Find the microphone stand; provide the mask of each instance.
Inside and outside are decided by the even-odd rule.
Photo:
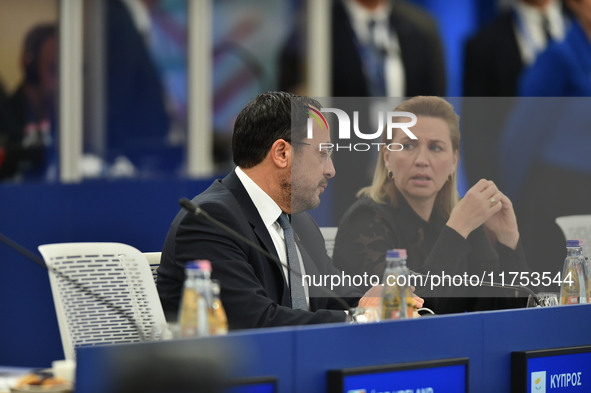
[[[524,286],[507,285],[503,285],[492,281],[481,281],[478,286],[483,285],[489,287],[518,290],[527,292],[533,299],[536,306],[540,306],[540,303],[535,292],[529,288]],[[413,275],[428,279],[429,275],[424,275],[410,270],[410,275]],[[468,284],[468,281],[466,279],[462,279],[463,284]]]

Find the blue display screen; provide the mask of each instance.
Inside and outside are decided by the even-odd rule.
[[[529,357],[527,364],[528,375],[527,380],[527,388],[526,392],[544,393],[549,392],[591,392],[591,352],[585,352],[583,353],[576,353],[537,357]]]
[[[400,369],[393,369],[398,367],[393,365],[391,370],[378,370],[371,372],[352,373],[345,370],[342,382],[342,393],[380,393],[384,392],[395,393],[456,393],[467,392],[467,359],[463,364],[428,366],[417,363],[412,366],[399,366]]]

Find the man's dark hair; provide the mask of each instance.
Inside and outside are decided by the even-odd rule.
[[[303,140],[306,135],[307,129],[308,110],[305,106],[310,106],[321,109],[320,103],[313,99],[284,92],[267,92],[256,97],[240,112],[235,122],[232,140],[233,163],[243,168],[251,168],[262,162],[267,155],[275,141],[283,139],[289,142]],[[300,145],[294,144],[293,148],[297,151]]]

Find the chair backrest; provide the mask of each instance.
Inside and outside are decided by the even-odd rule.
[[[335,227],[320,227],[320,230],[325,240],[325,244],[328,255],[332,258],[337,230],[339,228]]]
[[[50,270],[49,275],[64,352],[67,359],[75,359],[75,352],[78,347],[85,346],[137,342],[166,328],[166,321],[154,283],[153,276],[146,259],[140,251],[131,246],[119,243],[62,243],[39,246],[39,250]],[[94,297],[77,288],[71,282],[51,270],[56,270],[111,303],[116,305],[135,320],[135,324],[125,317]]]
[[[562,231],[566,240],[577,239],[583,240],[583,253],[586,258],[591,258],[591,215],[575,215],[571,216],[564,216],[556,218],[555,221]]]
[[[146,258],[152,272],[153,278],[154,278],[154,282],[157,283],[157,270],[160,264],[161,254],[161,252],[144,252],[143,254]]]

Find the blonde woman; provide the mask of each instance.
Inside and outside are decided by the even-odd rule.
[[[409,128],[419,139],[410,139],[403,131],[395,130],[390,141],[385,139],[376,168],[372,185],[361,190],[358,201],[352,205],[341,221],[337,235],[333,259],[336,266],[349,275],[384,275],[386,250],[396,248],[408,249],[407,265],[413,271],[424,274],[437,275],[486,275],[485,279],[498,279],[500,271],[528,271],[512,204],[493,182],[483,179],[473,186],[462,199],[458,198],[456,179],[460,143],[459,118],[447,101],[438,97],[414,97],[400,104],[395,110],[410,112],[417,116],[417,124]],[[513,291],[501,290],[491,293],[489,289],[468,287],[455,281],[431,289],[429,285],[417,288],[416,294],[425,298],[425,305],[438,313],[459,312],[512,306],[513,301],[485,298],[489,296],[513,296]],[[485,226],[495,235],[496,247],[492,244],[485,230]]]

